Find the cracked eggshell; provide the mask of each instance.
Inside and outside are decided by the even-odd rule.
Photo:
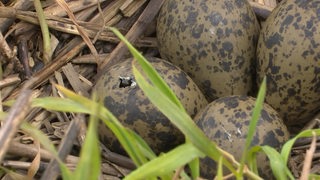
[[[97,93],[98,98],[103,101],[105,107],[111,111],[125,127],[127,127],[139,134],[150,146],[156,153],[165,152],[184,142],[184,135],[176,128],[170,122],[148,99],[140,88],[138,84],[133,87],[129,86],[135,82],[132,70],[132,59],[128,59],[111,67],[99,78],[94,88]],[[177,67],[167,61],[161,59],[149,57],[148,60],[174,92],[177,96],[191,117],[194,117],[197,112],[208,104],[204,96],[196,85],[188,75]],[[112,135],[110,130],[105,125],[101,125],[99,128],[99,134],[103,143],[113,151],[124,154],[124,152],[116,138]],[[141,70],[140,66],[137,64],[138,69]]]
[[[190,75],[190,76],[199,87],[210,102],[220,97],[231,95],[246,95],[251,91],[252,85],[252,73],[254,70],[252,63],[255,59],[256,46],[259,32],[259,25],[256,17],[250,6],[246,0],[216,0],[212,1],[202,0],[188,1],[170,0],[166,0],[160,11],[157,22],[157,36],[161,57],[177,65]]]
[[[219,147],[233,155],[237,161],[240,161],[245,145],[248,129],[256,99],[248,96],[230,96],[226,97],[220,98],[211,103],[197,114],[194,119],[197,124],[209,138],[216,143]],[[269,105],[264,104],[259,121],[258,121],[255,134],[252,142],[252,146],[257,145],[268,145],[272,147],[279,148],[289,139],[289,132],[283,122],[279,117],[276,111],[272,109]],[[206,178],[212,179],[215,175],[217,166],[215,162],[208,158],[201,160],[201,174]],[[263,177],[270,177],[271,174],[268,161],[266,156],[260,155],[258,158],[258,167]]]
[[[303,124],[311,120],[320,110],[320,18],[320,0],[290,0],[282,1],[267,19],[261,32],[257,49],[257,61],[258,85],[262,82],[263,77],[267,76],[267,87],[266,102],[279,112],[280,115],[288,126],[297,125],[303,126]]]

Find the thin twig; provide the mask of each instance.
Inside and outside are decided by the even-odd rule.
[[[165,0],[151,0],[146,7],[136,22],[125,36],[128,41],[132,43],[136,41],[140,35],[144,32],[147,27],[147,26],[154,18],[157,14],[161,7],[164,1]],[[127,48],[125,44],[126,43],[120,42],[117,46],[112,52],[103,62],[98,73],[97,77],[99,77],[107,67],[112,65],[118,62],[123,56],[127,51]]]
[[[110,42],[115,43],[120,43],[119,39],[111,32],[105,29],[101,29],[99,24],[98,24],[96,19],[94,24],[94,22],[87,22],[78,20],[77,22],[84,30],[90,38],[96,38],[96,39]],[[54,15],[47,15],[46,20],[49,28],[62,32],[76,35],[80,35],[80,34],[76,27],[70,19],[64,18],[59,17]],[[37,18],[36,13],[27,11],[17,11],[11,8],[7,7],[0,7],[0,17],[11,17],[11,18],[15,17],[23,21],[37,25],[39,24]],[[135,43],[137,47],[157,47],[156,39],[151,37],[144,37],[138,39]],[[103,18],[107,21],[106,25],[112,25],[120,20],[114,15],[110,18],[108,13],[108,16]],[[20,32],[15,34],[22,34]],[[9,13],[5,13],[6,10]],[[105,13],[101,14],[104,15]],[[119,17],[122,18],[122,16]]]
[[[29,110],[31,107],[31,97],[32,91],[29,89],[24,89],[19,96],[14,104],[11,108],[7,117],[5,120],[3,125],[0,130],[0,148],[1,146],[0,153],[0,161],[1,163],[7,151],[13,138],[20,126],[25,117],[29,112]]]
[[[37,155],[38,151],[38,149],[34,146],[23,144],[13,141],[10,144],[10,146],[8,152],[9,154],[16,155],[22,157],[33,158]],[[50,160],[55,157],[48,151],[44,149],[40,149],[41,159],[41,160],[46,161],[50,161]],[[68,163],[72,163],[76,164],[78,161],[78,157],[68,155],[66,159],[67,164]]]
[[[5,79],[0,80],[0,89],[2,89],[6,87],[10,86],[14,84],[20,83],[21,81],[21,79],[20,79],[18,74],[12,74],[14,75],[10,75],[10,76],[5,78]]]
[[[21,35],[17,38],[18,40],[18,56],[19,60],[21,63],[24,69],[25,75],[27,78],[31,77],[32,73],[31,69],[29,65],[29,60],[28,51],[29,51],[27,43],[26,37]]]
[[[80,121],[84,120],[79,117],[76,117],[70,124],[67,131],[65,136],[62,141],[60,145],[58,153],[60,159],[65,159],[72,149],[73,145],[73,143],[76,139],[79,131],[80,129]],[[49,164],[42,176],[41,178],[42,180],[49,179],[56,179],[60,172],[59,165],[57,161],[58,160],[52,159]]]
[[[1,32],[0,33],[0,53],[4,55],[7,59],[8,60],[10,60],[14,58],[15,56],[15,55],[8,44],[7,43],[3,36]]]
[[[77,29],[80,35],[87,45],[95,58],[97,62],[99,62],[99,58],[97,50],[96,50],[91,41],[88,35],[84,30],[77,22],[76,18],[66,2],[63,0],[56,0],[57,3],[65,10],[69,17],[73,22]]]
[[[12,5],[12,9],[26,10],[31,8],[33,5],[32,1],[28,0],[20,0],[18,1],[13,1],[15,2],[13,6]],[[2,33],[7,31],[10,26],[14,21],[16,19],[12,18],[0,18],[0,22],[1,26],[0,25],[0,30]],[[1,10],[0,13],[2,12]]]
[[[301,131],[303,131],[309,129],[318,128],[317,125],[319,126],[320,122],[320,112],[314,116],[311,121],[310,121],[305,125]]]

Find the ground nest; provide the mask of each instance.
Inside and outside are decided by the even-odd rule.
[[[113,26],[120,30],[130,42],[146,56],[160,57],[157,47],[155,20],[163,0],[113,0],[109,1],[101,0],[99,4],[95,1],[86,0],[80,1],[68,1],[64,7],[51,0],[41,1],[50,31],[50,43],[52,51],[46,51],[34,1],[22,0],[18,1],[2,0],[0,4],[0,57],[2,65],[2,76],[0,81],[1,97],[3,102],[10,100],[18,99],[19,104],[11,107],[0,105],[4,112],[9,112],[9,116],[5,120],[0,129],[0,150],[1,166],[8,169],[12,169],[23,177],[52,179],[57,178],[60,172],[56,162],[52,160],[52,155],[41,147],[38,141],[32,138],[25,132],[18,127],[23,120],[28,122],[45,133],[59,149],[59,154],[62,159],[66,159],[67,166],[73,169],[79,160],[79,154],[86,130],[86,124],[79,120],[87,117],[70,113],[52,112],[39,108],[30,108],[30,97],[62,96],[53,85],[58,84],[90,98],[91,89],[97,76],[101,72],[108,67],[131,56],[125,45],[110,31],[102,27]],[[102,179],[120,179],[130,173],[135,167],[130,159],[116,152],[112,152],[101,144],[102,156]],[[289,166],[295,177],[300,177],[306,156],[306,152],[310,147],[312,138],[305,138],[297,141],[292,151]],[[275,0],[257,0],[250,3],[262,24],[272,10],[279,2]],[[317,149],[312,158],[312,165],[310,169],[310,173],[320,172],[319,153]],[[319,127],[319,117],[315,117],[306,126],[297,128],[310,129]],[[13,177],[8,171],[2,171],[1,178]]]

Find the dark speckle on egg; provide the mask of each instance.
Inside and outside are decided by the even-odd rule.
[[[273,147],[280,147],[281,144],[278,140],[275,133],[272,131],[271,131],[267,133],[265,137],[267,137],[263,140],[263,144],[267,144]]]
[[[278,33],[277,32],[275,33],[266,39],[265,44],[267,48],[272,48],[276,45],[280,45],[281,41],[283,40],[282,36]]]
[[[220,98],[212,102],[195,116],[194,120],[207,136],[209,138],[216,143],[222,149],[230,153],[239,161],[242,155],[242,152],[244,148],[249,126],[256,101],[256,99],[248,96],[229,96]],[[277,149],[279,149],[289,138],[289,132],[283,122],[279,117],[276,111],[266,104],[264,104],[263,107],[262,112],[255,129],[255,134],[251,146],[260,145],[268,145]],[[201,160],[201,175],[208,179],[213,179],[216,172],[216,163],[208,158]],[[261,155],[262,156],[258,156],[258,166],[260,175],[266,179],[273,179],[266,157]]]
[[[257,51],[257,63],[258,85],[262,82],[263,77],[267,76],[267,87],[266,102],[279,112],[280,115],[288,126],[294,126],[299,125],[301,128],[307,122],[311,120],[320,110],[320,75],[319,71],[320,65],[320,16],[315,12],[319,12],[320,6],[320,0],[290,0],[282,1],[273,11],[266,21],[260,34]]]
[[[133,130],[145,140],[156,153],[165,152],[184,142],[184,135],[176,128],[170,122],[149,100],[144,94],[137,84],[136,86],[129,86],[119,87],[119,84],[122,82],[120,77],[134,81],[134,77],[132,71],[132,59],[127,59],[120,63],[116,64],[105,71],[105,73],[98,80],[93,89],[97,92],[98,98],[103,101],[106,108],[125,126]],[[207,105],[207,102],[204,96],[190,77],[178,67],[162,59],[149,57],[148,60],[177,96],[188,113],[192,117],[194,117],[196,113]],[[124,154],[123,148],[119,145],[118,141],[107,127],[102,124],[99,128],[99,134],[102,142],[113,151]],[[138,69],[141,70],[140,66],[136,64]]]
[[[243,0],[230,1],[220,0],[209,1],[205,0],[188,1],[170,0],[166,0],[160,10],[157,22],[157,37],[159,44],[159,50],[162,58],[166,59],[177,65],[189,75],[199,87],[210,102],[220,97],[233,94],[246,95],[251,91],[252,83],[252,74],[253,62],[255,59],[256,46],[259,30],[259,25],[256,17],[247,1]]]
[[[181,89],[186,89],[188,84],[189,84],[189,79],[187,78],[185,73],[183,72],[181,72],[177,74],[173,76],[173,77],[172,81],[178,85]]]

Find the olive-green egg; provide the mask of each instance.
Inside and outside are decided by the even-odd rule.
[[[132,63],[135,63],[139,70],[141,69],[137,62],[133,62],[132,59],[128,59],[111,67],[98,79],[94,89],[97,93],[98,98],[103,101],[105,107],[111,111],[125,127],[127,127],[134,131],[144,139],[156,153],[165,152],[184,142],[184,135],[175,127],[171,123],[148,99],[135,81],[132,70]],[[208,104],[204,96],[197,86],[188,75],[179,68],[164,60],[150,57],[147,59],[174,92],[191,117],[194,117],[197,112]],[[120,153],[124,153],[122,148],[115,137],[106,126],[102,125],[99,128],[99,134],[103,143],[112,150]]]
[[[195,116],[194,120],[207,136],[221,148],[233,155],[236,160],[240,162],[243,151],[245,147],[246,139],[250,122],[256,99],[248,96],[229,96],[220,98],[212,102]],[[280,148],[289,138],[289,133],[283,122],[279,117],[277,112],[268,105],[264,104],[255,130],[255,134],[251,144],[252,146],[259,145],[268,145],[275,148]],[[217,167],[216,163],[212,160],[207,158],[201,160],[201,173],[205,178],[212,179],[216,173]],[[261,174],[259,174],[267,179],[270,179],[272,174],[268,165],[269,163],[267,159],[263,154],[259,154],[257,159],[258,163],[258,167]]]
[[[311,119],[320,109],[320,17],[320,0],[287,0],[280,3],[268,18],[263,28],[258,42],[257,53],[257,62],[258,83],[261,83],[264,76],[267,76],[267,87],[266,102],[279,112],[280,115],[288,126],[295,125],[302,125]]]
[[[252,73],[254,70],[252,63],[255,58],[256,47],[259,31],[259,25],[256,17],[250,6],[246,0],[196,0],[190,1],[170,0],[166,0],[161,8],[157,22],[157,36],[161,57],[177,65],[190,75],[190,76],[199,87],[210,102],[219,97],[230,95],[245,95],[250,92],[252,85]]]

